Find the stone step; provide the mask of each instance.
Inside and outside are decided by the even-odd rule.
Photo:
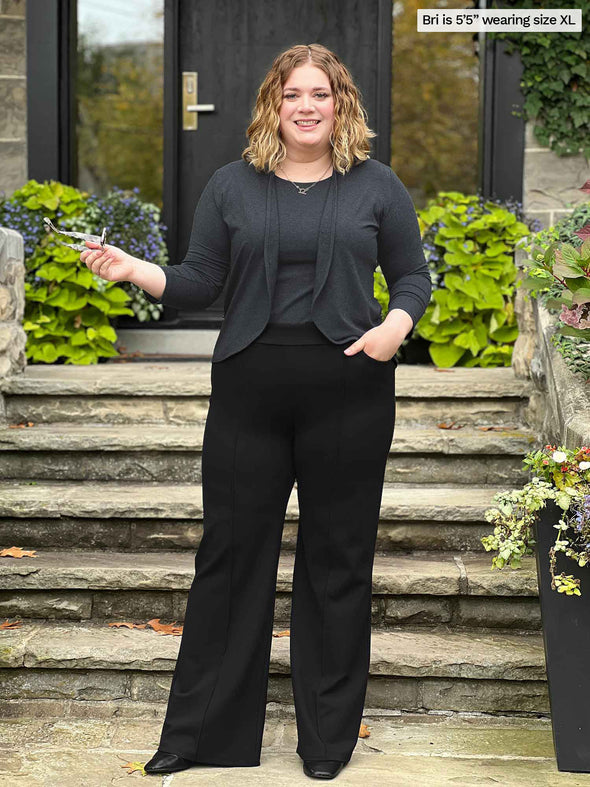
[[[133,552],[77,551],[71,550],[39,551],[36,557],[5,558],[0,562],[0,616],[57,620],[124,620],[140,623],[156,617],[166,622],[183,622],[188,592],[194,577],[194,554],[165,551],[155,553]],[[373,575],[373,625],[383,627],[445,624],[455,628],[540,630],[536,564],[532,557],[524,558],[522,570],[491,571],[490,556],[455,553],[437,553],[431,551],[400,555],[375,555]],[[276,587],[275,626],[289,627],[294,553],[284,553],[280,556]]]
[[[361,785],[391,787],[425,786],[434,787],[497,785],[504,787],[588,787],[590,774],[557,772],[550,716],[526,714],[522,716],[449,712],[413,713],[372,709],[365,704],[362,721],[369,734],[358,739],[350,762],[338,777],[340,786]],[[0,705],[0,737],[3,741],[2,764],[7,775],[5,787],[103,787],[123,782],[121,765],[130,761],[146,763],[157,749],[166,708],[161,704],[120,701],[98,703],[85,701],[19,700]],[[266,709],[260,767],[197,766],[185,772],[153,781],[158,787],[174,785],[221,785],[225,787],[301,787],[303,777],[301,760],[296,753],[298,738],[294,709],[269,703]]]
[[[178,397],[170,396],[137,398],[132,397],[100,396],[41,396],[9,397],[7,403],[7,422],[14,425],[30,421],[36,424],[44,423],[117,424],[133,423],[140,424],[167,424],[172,425],[200,423],[205,420],[209,406],[209,395]],[[462,425],[519,427],[527,424],[528,399],[513,397],[468,399],[439,397],[421,398],[400,394],[399,385],[396,395],[396,424],[433,425],[440,423],[453,423]]]
[[[4,395],[6,421],[11,424],[31,421],[35,424],[57,422],[90,423],[155,423],[175,425],[202,422],[207,415],[211,385],[211,363],[207,361],[165,363],[111,363],[85,367],[43,364],[28,366],[22,374],[0,380],[0,397]],[[396,416],[398,422],[433,424],[444,422],[478,425],[503,425],[515,427],[527,423],[526,411],[529,397],[534,390],[531,381],[516,378],[511,367],[492,369],[465,368],[439,369],[432,366],[406,366],[402,364],[396,370]]]
[[[37,425],[30,427],[0,429],[0,477],[6,479],[22,479],[83,480],[89,478],[97,480],[158,481],[197,482],[201,480],[202,447],[205,423],[192,425],[132,424],[107,425],[62,423]],[[521,485],[528,479],[521,460],[528,451],[541,445],[534,434],[526,429],[487,430],[476,426],[453,429],[396,425],[385,473],[386,482],[402,482],[407,479],[417,483],[459,483],[464,479],[480,484],[498,483]]]
[[[425,630],[374,630],[372,634],[369,682],[365,704],[370,708],[504,712],[548,712],[548,702],[542,633],[497,633],[459,632],[440,626]],[[3,631],[0,652],[0,701],[33,699],[113,701],[167,702],[181,636],[162,636],[149,627],[142,629],[113,628],[101,622],[45,621],[24,621],[20,627]],[[272,638],[268,701],[293,704],[290,677],[289,636]]]
[[[195,551],[201,539],[203,513],[201,484],[182,484],[134,483],[122,481],[100,482],[14,481],[0,481],[0,542],[6,546],[105,549],[124,551],[167,550],[174,549]],[[396,484],[386,483],[383,489],[376,549],[385,552],[401,550],[463,550],[484,551],[480,538],[493,532],[493,526],[485,520],[484,512],[493,505],[493,494],[507,488],[503,485]],[[282,549],[293,550],[296,544],[299,510],[296,485],[289,497],[282,534]]]
[[[61,395],[11,396],[7,398],[6,409],[8,423],[16,425],[30,421],[36,424],[59,422],[109,424],[129,423],[144,424],[166,424],[173,425],[197,423],[205,420],[209,406],[209,394],[198,396],[161,396],[125,397],[113,395],[95,396],[65,396]],[[464,425],[496,425],[514,428],[527,424],[528,399],[506,396],[472,398],[446,397],[442,395],[435,397],[414,396],[412,391],[403,392],[398,382],[396,394],[396,423],[434,425],[441,423],[452,423]]]

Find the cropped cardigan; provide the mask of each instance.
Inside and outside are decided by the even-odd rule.
[[[333,171],[320,224],[311,317],[318,329],[334,343],[353,342],[368,330],[381,324],[381,307],[374,295],[374,270],[379,264],[389,289],[389,311],[398,308],[407,312],[415,325],[426,310],[431,294],[431,278],[424,254],[416,213],[408,191],[390,167],[374,159],[368,159],[352,167],[345,175]],[[149,301],[184,310],[204,309],[215,301],[227,283],[224,299],[224,317],[211,362],[221,361],[246,347],[260,335],[268,323],[277,271],[279,232],[275,173],[257,172],[253,165],[240,158],[215,170],[202,192],[195,209],[188,250],[181,264],[162,267],[167,281],[161,297],[156,298],[144,290]]]

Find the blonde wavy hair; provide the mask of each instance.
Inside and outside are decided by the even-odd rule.
[[[330,142],[332,146],[332,163],[335,170],[344,174],[352,167],[370,158],[370,139],[378,135],[367,126],[367,113],[363,106],[360,91],[356,86],[349,71],[334,52],[319,44],[294,45],[277,56],[260,86],[252,115],[252,121],[246,131],[250,144],[242,151],[242,158],[258,171],[273,172],[286,156],[286,147],[280,135],[280,122],[279,113],[282,102],[283,87],[293,68],[308,63],[321,69],[328,76],[334,99],[334,119]]]

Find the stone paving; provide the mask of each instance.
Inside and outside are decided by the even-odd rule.
[[[342,787],[353,785],[365,787],[405,787],[409,785],[468,787],[499,784],[503,787],[541,787],[590,785],[590,774],[558,772],[555,760],[550,720],[546,717],[531,718],[448,713],[409,714],[391,711],[374,716],[369,708],[362,722],[368,725],[369,737],[360,738],[349,763],[334,780]],[[0,784],[13,787],[100,787],[130,783],[144,778],[140,771],[130,772],[123,766],[130,762],[146,763],[156,751],[163,718],[161,706],[151,718],[84,718],[71,715],[58,718],[16,716],[0,720]],[[269,705],[260,766],[253,768],[226,768],[200,765],[175,774],[147,776],[148,782],[161,787],[199,785],[271,785],[275,787],[291,787],[312,782],[303,773],[301,761],[295,751],[297,743],[296,726],[292,709]]]

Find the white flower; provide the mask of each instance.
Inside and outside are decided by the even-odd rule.
[[[579,469],[581,470],[585,470],[590,468],[590,461],[584,461],[579,464]]]
[[[553,461],[557,463],[562,463],[566,461],[567,460],[567,456],[564,452],[560,451],[554,451],[552,457]]]

